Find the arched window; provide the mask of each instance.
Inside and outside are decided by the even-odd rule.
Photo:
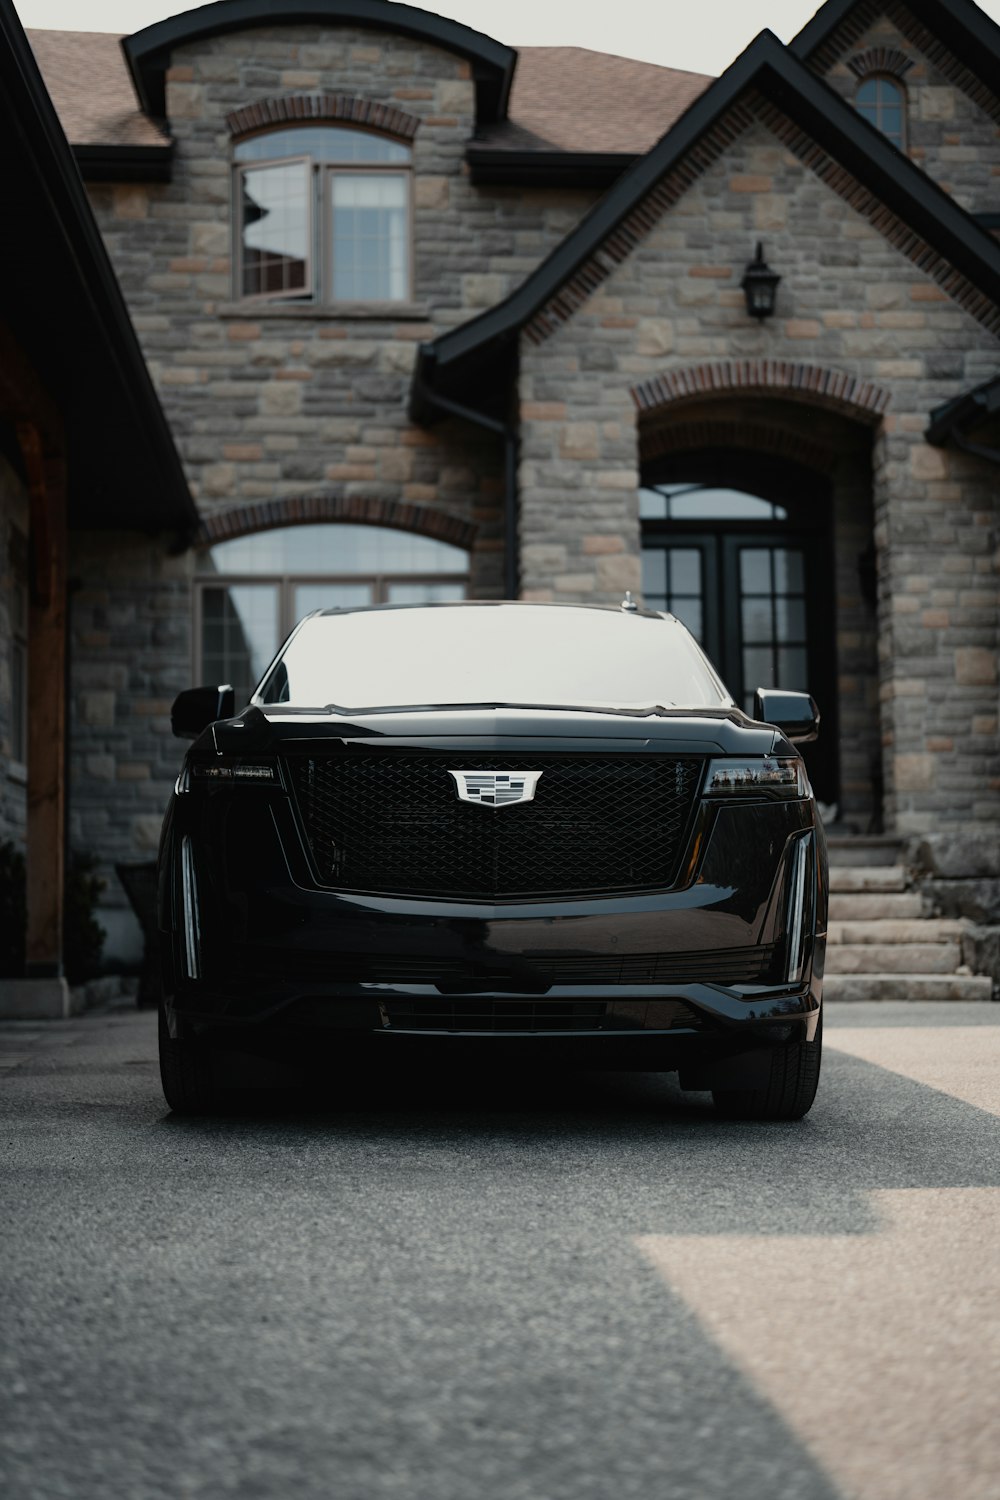
[[[859,112],[889,139],[901,151],[905,149],[905,96],[902,84],[893,78],[883,75],[869,75],[860,82],[855,94],[855,104]]]
[[[320,124],[267,131],[241,140],[234,147],[235,280],[237,296],[246,298],[307,299],[322,303],[408,300],[411,295],[411,151],[404,143],[370,131]]]
[[[201,554],[196,589],[197,681],[233,684],[239,704],[246,703],[281,641],[299,618],[317,608],[458,600],[466,597],[470,555],[462,548],[414,533],[383,527],[355,524],[306,524],[266,531],[221,542]]]

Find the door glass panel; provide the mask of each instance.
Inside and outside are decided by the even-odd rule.
[[[701,600],[692,598],[686,599],[678,598],[673,601],[671,611],[691,632],[699,642],[703,642],[703,613]]]
[[[744,597],[741,603],[743,641],[748,644],[770,642],[772,638],[772,621],[771,600],[764,598]]]
[[[465,584],[458,582],[409,582],[388,584],[387,597],[389,603],[424,603],[457,601],[466,598]]]
[[[752,700],[753,692],[759,687],[775,687],[773,654],[769,648],[752,647],[743,649],[743,674],[745,694]]]
[[[667,590],[667,581],[666,552],[661,548],[644,549],[642,555],[642,580],[643,594],[647,604],[652,604],[654,600],[665,605]]]
[[[807,654],[804,647],[780,647],[778,651],[777,686],[790,691],[808,691],[808,680]]]
[[[668,499],[667,495],[656,490],[648,488],[641,488],[639,492],[639,513],[641,519],[666,519],[668,514]]]
[[[351,606],[364,606],[374,602],[372,585],[367,583],[339,583],[316,582],[295,585],[293,613],[296,620],[317,609]]]
[[[670,582],[671,594],[680,594],[697,597],[701,592],[701,558],[698,549],[672,547],[669,552],[670,562]]]
[[[805,598],[786,598],[778,597],[775,601],[775,612],[777,635],[779,640],[794,642],[806,642]]]
[[[246,704],[254,687],[273,657],[278,645],[278,591],[276,586],[260,584],[205,587],[202,596],[203,638],[202,661],[202,681],[206,684],[233,684],[238,709]]]
[[[804,576],[803,553],[797,549],[774,548],[773,552],[775,584],[775,591],[780,594],[802,593],[804,589]]]
[[[770,549],[762,548],[742,548],[740,555],[740,581],[742,593],[749,594],[769,595],[771,591]]]

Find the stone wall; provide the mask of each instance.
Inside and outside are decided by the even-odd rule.
[[[170,734],[170,706],[177,693],[192,684],[191,609],[192,554],[170,555],[170,538],[125,533],[77,532],[71,534],[69,634],[70,669],[69,840],[71,849],[96,854],[105,884],[100,921],[106,930],[105,960],[135,960],[141,953],[139,934],[114,871],[114,863],[155,859],[164,808],[185,747]]]
[[[850,61],[869,52],[874,60],[880,52],[900,53],[913,64],[899,78],[907,104],[907,154],[969,212],[996,212],[1000,171],[1000,99],[972,78],[953,56],[937,45],[900,3],[889,7],[893,14],[877,17],[824,72],[825,80],[851,103],[860,80]],[[969,87],[982,96],[977,100],[970,96]],[[936,55],[934,61],[924,48],[928,48]]]
[[[26,765],[14,760],[12,738],[13,723],[12,704],[12,639],[15,623],[17,575],[23,585],[29,522],[28,500],[23,484],[6,459],[0,454],[0,842],[12,839],[20,848],[24,846],[26,815]]]
[[[919,833],[939,825],[1000,816],[996,760],[996,470],[983,461],[929,447],[922,438],[930,410],[994,372],[998,341],[788,150],[761,121],[751,124],[675,203],[569,318],[555,306],[535,320],[522,340],[522,568],[528,597],[619,601],[623,587],[639,589],[638,477],[640,450],[633,387],[673,371],[756,361],[807,363],[882,389],[889,401],[873,447],[874,533],[880,556],[879,667],[888,818],[900,832]],[[764,236],[768,263],[782,275],[776,317],[758,325],[747,317],[739,282],[756,238]],[[837,568],[858,551],[858,514],[839,516]],[[854,645],[843,610],[838,624],[841,671]],[[716,398],[727,400],[723,372]]]
[[[499,301],[575,223],[595,195],[584,192],[473,188],[464,167],[464,149],[474,130],[474,88],[467,61],[412,39],[358,29],[291,26],[256,29],[176,50],[168,80],[167,107],[176,146],[173,182],[167,185],[93,185],[92,200],[195,494],[206,512],[249,501],[318,491],[433,503],[465,518],[479,516],[485,559],[474,559],[474,591],[489,597],[501,588],[494,544],[502,529],[497,499],[502,460],[496,441],[470,430],[461,434],[413,433],[405,411],[416,345]],[[263,98],[332,92],[403,110],[417,122],[413,140],[414,302],[345,309],[232,300],[231,143],[226,116]]]

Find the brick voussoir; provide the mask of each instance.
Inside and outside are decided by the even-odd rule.
[[[230,508],[205,517],[200,526],[195,545],[205,547],[220,541],[282,526],[321,522],[351,522],[411,531],[469,550],[473,547],[478,530],[477,524],[453,515],[416,504],[371,496],[316,494],[283,498]]]
[[[834,409],[846,410],[862,420],[873,421],[885,412],[891,399],[887,390],[868,381],[861,381],[844,371],[801,362],[750,359],[738,361],[729,360],[685,367],[660,374],[631,388],[630,394],[640,412],[650,412],[666,404],[707,394],[729,394],[741,390],[812,394],[823,399],[823,403]]]
[[[411,142],[415,137],[421,121],[417,117],[401,109],[359,96],[326,92],[307,94],[293,94],[266,98],[231,112],[226,116],[226,126],[231,136],[236,138],[267,126],[306,119],[322,121],[342,121],[367,125]]]

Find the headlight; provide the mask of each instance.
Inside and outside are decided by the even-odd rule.
[[[224,784],[278,784],[279,780],[276,767],[271,763],[220,758],[212,761],[196,761],[190,765],[191,778],[193,782]]]
[[[795,799],[810,796],[810,789],[803,762],[800,758],[747,757],[713,760],[709,763],[703,795],[712,797],[759,796]]]

